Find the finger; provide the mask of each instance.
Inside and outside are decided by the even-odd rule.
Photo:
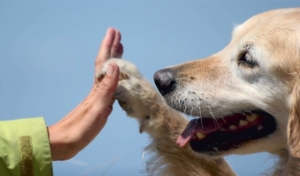
[[[118,84],[119,76],[119,68],[115,63],[111,63],[108,67],[107,72],[105,76],[99,84],[98,87],[98,93],[99,97],[98,97],[101,101],[101,103],[105,106],[110,106],[112,101]]]
[[[115,30],[115,35],[113,43],[111,49],[110,57],[116,57],[118,49],[120,45],[121,37],[121,33],[117,30]]]
[[[95,63],[95,72],[97,72],[102,66],[105,61],[110,58],[111,50],[112,46],[114,42],[114,40],[116,33],[115,29],[109,27],[104,38],[101,44],[98,55],[97,55]]]
[[[122,58],[122,57],[124,50],[122,43],[121,44],[120,42],[119,47],[116,53],[116,58]]]

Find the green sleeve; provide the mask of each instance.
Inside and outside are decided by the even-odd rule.
[[[42,117],[36,118],[30,118],[17,120],[5,121],[0,121],[0,171],[1,175],[20,176],[53,176],[51,154],[47,128],[44,121]]]

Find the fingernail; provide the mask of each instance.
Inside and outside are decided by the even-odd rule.
[[[108,75],[112,76],[114,74],[115,68],[113,63],[112,63],[108,65],[107,74]]]

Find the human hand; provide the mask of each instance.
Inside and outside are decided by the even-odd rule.
[[[99,52],[95,62],[95,74],[93,88],[87,97],[73,110],[61,120],[57,123],[48,127],[49,138],[51,150],[52,160],[64,160],[72,158],[74,156],[85,147],[94,139],[104,126],[112,110],[112,106],[114,102],[113,96],[117,87],[119,75],[119,70],[118,66],[110,63],[106,76],[100,80],[96,78],[96,74],[102,67],[102,66],[109,58],[114,57],[121,58],[123,51],[123,47],[121,43],[121,35],[119,31],[113,28],[109,28],[99,50]]]

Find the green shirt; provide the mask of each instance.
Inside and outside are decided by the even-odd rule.
[[[53,176],[51,153],[48,134],[47,128],[43,118],[39,117],[37,118],[30,118],[17,120],[5,121],[0,121],[0,175],[7,176]]]

